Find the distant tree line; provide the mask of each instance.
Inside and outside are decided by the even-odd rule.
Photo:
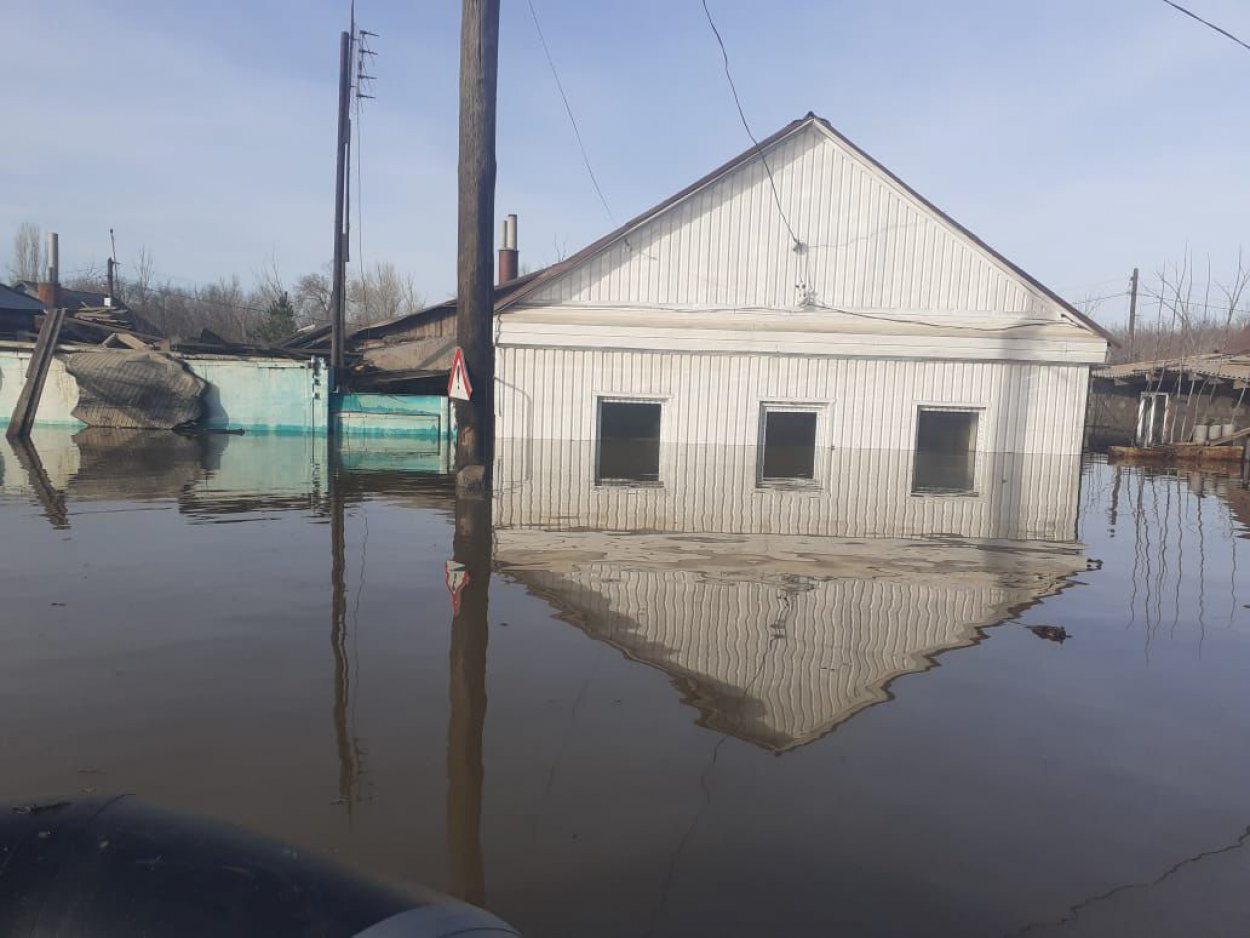
[[[1131,341],[1127,323],[1109,329],[1121,347],[1110,350],[1111,363],[1160,359],[1178,359],[1194,355],[1223,352],[1250,326],[1250,267],[1239,250],[1233,273],[1225,278],[1214,277],[1209,259],[1200,270],[1190,256],[1162,266],[1149,278],[1143,276],[1139,285],[1136,325]],[[1087,314],[1096,315],[1097,302],[1085,304]]]
[[[115,269],[114,294],[123,303],[171,337],[194,338],[207,330],[228,341],[272,345],[301,327],[328,323],[332,288],[329,270],[306,273],[288,282],[274,262],[253,277],[248,287],[237,274],[218,278],[214,283],[182,286],[157,274],[152,253],[142,248],[133,264]],[[348,322],[356,327],[420,311],[427,304],[410,276],[403,274],[390,262],[377,262],[363,272],[352,272],[347,285],[346,310]],[[14,234],[12,261],[8,270],[13,280],[40,281],[46,265],[43,233],[33,224],[25,221]],[[62,285],[72,289],[103,293],[107,292],[107,274],[104,265],[61,275]]]

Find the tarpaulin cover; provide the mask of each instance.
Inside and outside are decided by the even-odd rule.
[[[72,414],[90,426],[99,427],[165,429],[192,423],[200,418],[204,408],[202,397],[208,386],[206,382],[191,372],[184,363],[167,354],[154,351],[111,350],[68,354],[64,356],[65,369],[78,381],[79,401]]]

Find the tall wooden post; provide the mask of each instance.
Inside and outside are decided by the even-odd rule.
[[[457,336],[473,386],[472,401],[455,403],[458,425],[456,463],[461,484],[489,485],[490,462],[493,454],[494,376],[493,320],[493,227],[495,176],[495,121],[500,0],[462,0],[462,13],[459,148],[458,291]]]
[[[495,114],[500,0],[462,0],[457,283],[458,292],[457,335],[472,386],[471,401],[456,400],[457,434],[456,458],[457,490],[453,564],[447,569],[453,609],[450,657],[450,708],[447,757],[448,779],[447,822],[451,894],[480,906],[485,901],[485,881],[480,828],[483,779],[483,732],[486,713],[486,665],[488,634],[488,598],[492,559],[490,464],[493,452],[494,378],[493,315],[494,296],[493,243],[495,165]]]
[[[345,280],[346,249],[345,222],[345,201],[347,189],[347,156],[350,133],[349,113],[351,78],[351,37],[348,32],[342,32],[340,42],[340,64],[337,135],[335,209],[335,229],[333,257],[333,274],[330,316],[331,320],[331,350],[332,390],[340,390],[344,366],[346,285]]]

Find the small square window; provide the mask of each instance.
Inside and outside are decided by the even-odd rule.
[[[918,412],[916,445],[913,476],[913,494],[972,494],[975,490],[975,456],[979,413],[974,410],[922,408]]]
[[[766,407],[763,414],[760,473],[760,482],[813,481],[815,477],[815,455],[818,413],[812,410],[772,409]]]
[[[599,434],[596,482],[624,482],[659,483],[659,461],[661,404],[657,402],[606,400],[599,400]]]

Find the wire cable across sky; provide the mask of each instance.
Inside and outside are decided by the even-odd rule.
[[[727,50],[720,32],[712,16],[706,0],[701,0],[705,15],[720,48],[724,66],[724,71],[742,124],[758,153],[767,175],[776,205],[796,250],[803,246],[803,242],[798,238],[783,209],[772,171],[757,139],[749,125],[731,71]]]
[[[1162,0],[1176,10],[1226,37],[1250,52],[1250,45],[1227,30],[1205,19],[1188,9],[1172,0]]]
[[[532,0],[526,0],[543,50],[574,132],[583,161],[597,195],[612,225],[616,227],[616,220],[593,169],[578,125],[543,32]]]

